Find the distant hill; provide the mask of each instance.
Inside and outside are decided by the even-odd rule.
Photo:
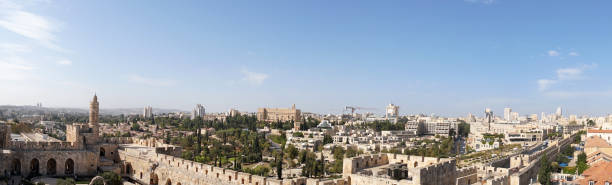
[[[78,108],[59,108],[41,107],[41,108],[34,106],[27,105],[23,106],[7,105],[0,105],[0,111],[5,112],[14,112],[24,114],[33,114],[56,113],[88,113],[89,111],[88,109]],[[114,115],[125,114],[142,114],[143,110],[142,108],[117,108],[113,109],[101,109],[100,114]],[[174,112],[187,112],[182,110],[174,109],[155,109],[154,107],[153,112],[156,114],[160,114]]]

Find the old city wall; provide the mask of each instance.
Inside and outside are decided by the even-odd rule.
[[[479,168],[478,169],[478,175],[479,177],[483,177],[485,179],[479,179],[483,184],[492,185],[509,185],[510,183],[510,170],[506,168],[495,167],[489,166],[483,166]]]
[[[18,151],[46,151],[67,150],[82,150],[83,146],[78,143],[68,142],[35,142],[15,141],[11,141],[10,140],[8,149]]]
[[[413,175],[413,181],[418,184],[429,185],[445,185],[452,184],[456,183],[457,176],[456,175],[456,160],[447,159],[434,164],[429,166],[419,167],[411,169],[409,168],[409,173]],[[443,176],[445,178],[439,178]]]
[[[541,161],[540,160],[543,155],[547,156],[549,160],[554,159],[559,152],[564,148],[570,145],[576,135],[577,134],[573,134],[558,142],[554,142],[550,143],[546,149],[539,151],[531,155],[523,155],[520,157],[512,158],[511,164],[513,165],[521,164],[526,166],[521,168],[518,172],[511,175],[510,178],[510,184],[515,185],[525,184],[529,184],[533,180],[537,179],[537,174],[539,170]],[[520,159],[522,161],[516,161]]]
[[[5,175],[16,169],[20,169],[18,174],[27,175],[34,172],[31,167],[38,165],[38,174],[52,176],[71,176],[75,174],[79,176],[88,176],[96,173],[98,162],[96,154],[92,152],[75,150],[53,151],[49,150],[47,151],[38,151],[34,152],[28,151],[12,151],[9,153],[5,153],[2,158],[3,165],[0,166],[0,171],[4,172]],[[72,173],[70,173],[71,170],[66,168],[72,163]]]
[[[434,164],[439,162],[442,160],[439,158],[431,157],[415,156],[396,154],[387,154],[389,159],[389,164],[400,163],[405,164],[403,163],[408,164],[408,167],[411,168],[421,167]]]
[[[132,179],[144,184],[163,184],[168,183],[186,185],[190,184],[213,185],[234,185],[238,184],[255,185],[349,185],[342,179],[323,181],[314,179],[299,178],[293,179],[278,180],[274,178],[269,178],[217,167],[183,159],[169,155],[157,153],[149,155],[153,157],[146,157],[137,153],[130,153],[126,151],[120,151],[120,156],[125,162],[124,169],[125,175]]]
[[[414,156],[395,154],[377,154],[375,155],[359,156],[344,160],[343,169],[343,177],[347,178],[351,184],[398,184],[434,184],[438,185],[455,184],[457,179],[456,170],[456,161],[451,159],[443,159],[431,157]],[[399,181],[391,179],[381,178],[356,174],[360,170],[388,164],[395,164],[398,163],[408,165],[409,174],[412,178],[412,180],[403,180]],[[443,176],[446,178],[438,178]]]
[[[182,155],[182,148],[180,147],[168,146],[170,147],[156,147],[155,149],[156,153],[168,155],[178,157]]]
[[[351,174],[346,177],[344,177],[349,181],[351,185],[387,185],[387,184],[391,185],[395,184],[396,185],[416,185],[419,184],[409,180],[401,180],[399,181],[387,178],[383,178],[379,177],[371,176],[356,174]]]
[[[456,173],[457,177],[456,184],[459,185],[469,185],[474,183],[477,182],[477,175],[478,169],[474,166],[470,166],[472,167],[468,167],[459,169],[458,168]]]
[[[134,143],[134,140],[138,140],[139,139],[134,139],[131,137],[105,137],[100,139],[102,143],[113,144],[130,144]]]
[[[343,159],[343,174],[346,175],[352,174],[362,169],[374,167],[389,164],[389,159],[387,154],[376,154],[374,155],[360,156],[347,159]]]

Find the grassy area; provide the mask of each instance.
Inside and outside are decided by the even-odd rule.
[[[456,158],[458,159],[457,165],[460,166],[466,166],[470,164],[475,162],[479,162],[492,159],[494,158],[498,158],[502,157],[504,153],[511,152],[514,148],[518,148],[519,150],[523,147],[522,146],[518,144],[515,144],[511,145],[503,145],[501,146],[497,149],[487,150],[469,154],[462,155]],[[498,155],[496,157],[492,157],[493,153],[494,154]]]
[[[271,135],[269,136],[272,141],[278,144],[282,144],[281,145],[286,143],[286,137],[283,136],[285,135]]]
[[[576,167],[563,167],[563,173],[566,174],[575,174],[576,172]]]
[[[268,163],[255,163],[253,164],[244,165],[241,167],[246,168],[252,168],[258,166],[270,167],[270,164]]]

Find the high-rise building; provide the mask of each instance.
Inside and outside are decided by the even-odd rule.
[[[476,118],[475,117],[473,114],[469,113],[468,114],[467,118],[466,116],[466,121],[469,122],[474,122]]]
[[[531,121],[538,121],[538,115],[536,114],[531,114],[529,118]]]
[[[556,109],[556,116],[559,118],[563,117],[562,116],[562,112],[563,114],[562,109],[563,108],[559,107]]]
[[[196,117],[200,117],[203,118],[205,114],[205,109],[201,104],[197,104],[195,108],[194,108],[192,112],[191,117],[192,120],[196,118]]]
[[[505,108],[504,111],[504,119],[507,121],[511,121],[511,115],[512,109],[510,108]]]
[[[577,116],[575,115],[570,115],[569,120],[571,122],[576,122],[577,120]]]
[[[510,121],[518,121],[519,119],[519,113],[517,112],[511,112],[510,115]]]
[[[399,115],[399,106],[393,105],[395,104],[389,104],[386,108],[386,118],[397,118]]]
[[[488,130],[490,130],[491,122],[493,119],[493,113],[491,109],[489,108],[485,108],[485,116],[487,120],[488,126]]]
[[[231,116],[231,117],[235,116],[240,115],[240,112],[237,110],[232,108],[231,110],[230,108],[227,114],[227,116]]]
[[[153,117],[153,113],[152,108],[151,106],[145,106],[143,112],[143,117],[146,118],[151,118]]]

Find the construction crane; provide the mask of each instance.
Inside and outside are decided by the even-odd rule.
[[[377,110],[373,108],[358,107],[356,106],[345,106],[345,110],[344,108],[345,111],[350,110],[352,115],[353,114],[354,114],[356,110]]]

